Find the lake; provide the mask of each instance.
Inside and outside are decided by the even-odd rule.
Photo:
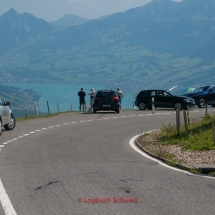
[[[83,88],[86,93],[90,92],[91,87],[92,89],[93,87],[95,91],[98,90],[106,89],[106,87],[99,85],[94,85],[66,84],[47,84],[27,83],[3,83],[2,85],[8,86],[12,86],[17,87],[21,89],[31,89],[41,94],[41,97],[37,104],[38,106],[38,110],[42,112],[48,112],[47,105],[47,101],[48,101],[51,113],[54,113],[58,111],[57,102],[59,103],[59,108],[61,112],[67,111],[71,110],[71,103],[72,105],[72,110],[79,110],[79,99],[78,95],[77,95],[80,90],[81,86]],[[133,103],[135,99],[133,95],[128,95],[126,93],[123,99],[122,104],[123,109],[128,109],[133,108]],[[88,95],[86,97],[87,106],[89,106],[89,103],[90,99]],[[28,104],[28,101],[25,102]]]

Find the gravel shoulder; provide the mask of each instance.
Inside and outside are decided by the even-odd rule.
[[[141,148],[146,152],[147,152],[156,157],[159,158],[172,161],[186,168],[207,169],[212,171],[215,170],[215,150],[207,151],[200,151],[186,150],[182,149],[182,147],[176,144],[177,145],[162,145],[161,143],[157,142],[155,138],[155,134],[160,131],[155,131],[157,132],[152,132],[147,135],[148,136],[143,135],[139,137],[136,141]]]

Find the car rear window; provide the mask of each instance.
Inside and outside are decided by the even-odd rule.
[[[111,97],[116,96],[116,93],[113,91],[99,91],[96,96],[99,97]]]

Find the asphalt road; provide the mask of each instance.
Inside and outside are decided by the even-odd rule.
[[[0,214],[41,215],[110,215],[140,215],[170,215],[215,214],[215,179],[190,175],[186,173],[173,170],[159,164],[143,156],[134,150],[129,144],[130,139],[141,133],[161,128],[163,123],[175,123],[175,111],[156,111],[154,115],[149,111],[133,111],[123,111],[119,114],[102,112],[97,114],[85,113],[69,113],[50,118],[22,121],[17,123],[15,130],[3,132],[0,138],[0,176],[3,186],[0,190],[0,198],[3,205],[0,209]],[[191,119],[198,118],[204,115],[203,111],[191,111]],[[10,201],[5,201],[5,193],[1,190],[4,188]],[[101,200],[104,203],[96,203]]]

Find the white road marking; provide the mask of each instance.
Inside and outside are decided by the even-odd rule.
[[[73,123],[78,123],[76,122],[70,122]]]
[[[56,127],[60,127],[62,125],[55,125]]]
[[[143,156],[149,159],[158,163],[163,166],[176,171],[188,174],[189,175],[199,177],[203,177],[213,179],[215,179],[213,176],[209,176],[195,175],[187,171],[186,171],[179,169],[176,168],[168,165],[164,163],[157,159],[150,156],[138,148],[137,147],[134,142],[136,138],[144,134],[145,133],[137,135],[136,136],[132,138],[129,142],[129,145],[137,152]],[[153,132],[154,131],[151,131],[147,133]]]
[[[83,122],[85,122],[85,120],[81,120],[83,121],[78,121],[82,123]]]
[[[34,134],[36,132],[30,132],[28,133]]]
[[[105,120],[110,118],[104,118]]]
[[[5,213],[5,215],[17,215],[16,211],[15,211],[11,202],[6,192],[2,183],[1,178],[0,181],[0,200]]]
[[[42,130],[46,130],[48,128],[42,128]]]
[[[0,145],[1,148],[5,146],[6,145]]]
[[[70,123],[65,123],[62,125],[68,125]]]

